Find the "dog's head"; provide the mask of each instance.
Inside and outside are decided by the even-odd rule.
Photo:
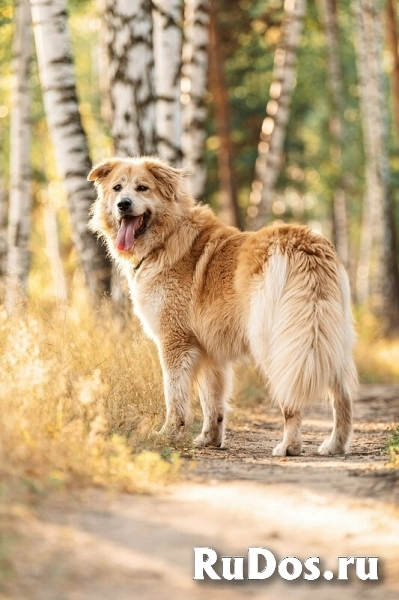
[[[98,198],[93,207],[89,228],[96,233],[105,237],[111,251],[127,258],[131,254],[143,256],[162,243],[172,227],[177,225],[176,221],[192,203],[182,187],[183,172],[167,165],[159,159],[148,157],[141,158],[110,158],[95,166],[88,175],[88,180],[94,181],[98,192]]]

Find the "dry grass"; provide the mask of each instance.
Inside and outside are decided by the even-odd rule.
[[[0,392],[2,417],[0,421],[0,478],[11,488],[25,483],[28,488],[40,489],[60,485],[101,485],[131,491],[140,491],[165,481],[176,473],[179,460],[170,452],[167,461],[148,442],[148,434],[159,426],[163,412],[163,398],[161,374],[155,348],[143,335],[137,322],[133,319],[130,327],[122,326],[114,317],[110,306],[106,301],[95,315],[83,298],[76,298],[71,306],[60,308],[50,304],[30,305],[24,312],[10,319],[0,308]]]
[[[355,358],[359,373],[360,381],[366,383],[399,383],[399,338],[387,339],[382,338],[379,334],[378,322],[371,314],[364,311],[359,311],[356,316],[358,336],[358,340],[355,351]]]
[[[160,426],[164,414],[162,379],[155,346],[143,335],[139,323],[133,318],[126,326],[116,319],[111,304],[105,302],[95,314],[88,306],[84,294],[81,290],[67,307],[58,307],[49,301],[31,302],[27,308],[12,319],[0,308],[0,393],[2,417],[0,421],[0,482],[7,482],[7,489],[23,484],[24,488],[39,489],[62,485],[100,485],[130,491],[140,491],[167,480],[177,473],[179,460],[171,449],[149,440],[149,434]],[[378,339],[376,324],[368,315],[359,315],[358,320],[359,341],[355,350],[361,381],[399,382],[399,341]],[[237,418],[246,407],[264,402],[265,390],[255,372],[246,368],[239,371],[235,402]]]

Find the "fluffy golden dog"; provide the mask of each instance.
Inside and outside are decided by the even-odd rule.
[[[332,245],[321,236],[302,226],[267,227],[257,232],[242,232],[222,224],[208,207],[196,204],[185,191],[183,173],[155,158],[111,158],[94,167],[88,177],[97,186],[98,198],[94,205],[90,228],[105,240],[110,253],[126,274],[135,310],[145,329],[157,346],[163,371],[167,419],[162,430],[174,435],[182,432],[189,419],[191,384],[196,380],[204,418],[202,431],[195,441],[196,446],[223,446],[228,402],[232,389],[232,363],[244,357],[250,357],[263,372],[275,402],[280,406],[284,417],[284,439],[272,451],[275,456],[299,455],[301,451],[301,421],[303,408],[330,395],[333,404],[334,424],[331,436],[320,445],[319,453],[325,455],[347,453],[352,427],[352,402],[357,380],[352,354],[354,335],[350,306],[350,293],[347,275]]]

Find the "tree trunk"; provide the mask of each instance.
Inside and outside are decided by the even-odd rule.
[[[0,176],[0,299],[3,295],[6,271],[7,255],[7,197],[4,183],[2,178]]]
[[[255,167],[255,175],[250,196],[250,203],[248,209],[248,224],[251,229],[257,229],[265,225],[270,218],[272,198],[276,182],[281,169],[283,153],[283,147],[290,111],[291,98],[295,85],[297,54],[306,11],[306,0],[285,0],[284,8],[285,12],[282,25],[282,41],[278,44],[275,54],[272,83],[270,89],[270,98],[266,108],[266,116],[262,125],[258,150],[258,156]]]
[[[111,128],[115,154],[122,157],[145,155],[157,153],[156,132],[156,101],[153,42],[152,0],[137,0],[130,2],[123,0],[105,0],[105,18],[108,54],[111,102]],[[111,287],[111,297],[120,315],[123,319],[131,314],[131,304],[118,268],[113,264]]]
[[[396,240],[393,215],[392,197],[390,191],[390,176],[387,149],[387,125],[384,118],[384,109],[382,59],[382,34],[380,18],[382,3],[371,0],[355,0],[353,4],[356,34],[356,48],[365,158],[365,188],[363,224],[359,266],[357,275],[358,297],[361,301],[368,301],[370,307],[380,317],[383,334],[393,334],[399,331],[399,278],[396,255]]]
[[[106,21],[104,17],[106,0],[96,0],[95,6],[100,20],[100,26],[98,36],[97,54],[98,68],[100,103],[100,109],[102,120],[110,129],[112,125],[112,109],[111,105],[110,72],[109,64],[108,41],[109,35]]]
[[[185,42],[183,48],[183,56],[182,79],[181,85],[183,109],[183,134],[182,138],[183,158],[183,164],[189,173],[188,184],[189,190],[195,198],[202,199],[204,195],[206,182],[205,150],[207,110],[205,101],[208,79],[209,10],[209,0],[186,0],[185,6],[184,23]]]
[[[181,137],[182,125],[181,94],[180,90],[181,80],[182,54],[182,0],[155,0],[153,6],[155,75],[157,104],[156,109],[156,123],[158,147],[158,155],[174,166],[180,166],[182,160]]]
[[[340,54],[340,47],[339,32],[337,20],[337,0],[319,0],[321,18],[325,30],[327,49],[328,82],[330,90],[332,105],[332,114],[330,120],[330,129],[332,138],[331,153],[331,160],[336,166],[336,176],[332,193],[332,206],[333,238],[336,249],[348,273],[350,273],[349,256],[350,258],[348,228],[347,189],[348,174],[345,173],[345,168],[342,157],[342,151],[345,146],[344,103],[343,72]]]
[[[10,185],[7,242],[7,280],[5,294],[5,306],[8,314],[12,314],[20,302],[26,298],[30,259],[28,245],[31,226],[31,209],[32,199],[30,185],[30,158],[31,142],[30,105],[30,91],[29,87],[31,55],[31,17],[29,0],[18,0],[15,7],[16,11],[16,23],[12,62],[13,80],[11,104],[10,145]]]
[[[224,69],[224,59],[218,31],[217,16],[217,4],[216,0],[210,0],[210,33],[209,56],[209,80],[210,90],[212,94],[215,113],[215,125],[219,140],[217,152],[219,183],[220,188],[218,194],[218,215],[227,225],[242,226],[240,212],[237,200],[237,184],[234,165],[234,148],[231,136],[231,120],[229,100]]]
[[[386,0],[386,27],[389,47],[392,55],[393,63],[393,67],[391,73],[392,88],[393,108],[394,118],[398,136],[399,134],[399,39],[397,25],[397,9],[394,0]]]
[[[137,0],[129,2],[125,0],[106,0],[105,17],[107,27],[112,115],[112,134],[116,154],[124,157],[145,154],[155,154],[157,150],[156,141],[156,98],[154,78],[152,0]]]
[[[73,242],[85,276],[86,282],[94,301],[110,289],[110,265],[105,249],[86,228],[90,208],[95,198],[94,188],[86,179],[91,166],[85,133],[82,126],[77,98],[72,56],[67,24],[67,0],[31,0],[32,13],[41,84],[46,115],[58,167],[66,186]]]

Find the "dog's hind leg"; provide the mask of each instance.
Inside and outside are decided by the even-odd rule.
[[[295,456],[300,455],[302,448],[301,428],[302,416],[300,410],[295,410],[283,409],[284,423],[284,430],[283,441],[273,449],[273,456]]]
[[[352,396],[349,390],[340,384],[336,383],[330,390],[330,396],[332,400],[334,420],[333,430],[329,438],[324,441],[318,449],[318,453],[322,455],[326,455],[345,454],[348,450],[352,432]]]
[[[223,447],[227,413],[228,413],[228,402],[232,388],[232,371],[231,366],[212,364],[207,360],[203,365],[197,376],[199,395],[203,413],[203,426],[201,434],[195,439],[194,444],[198,447],[208,446]]]

